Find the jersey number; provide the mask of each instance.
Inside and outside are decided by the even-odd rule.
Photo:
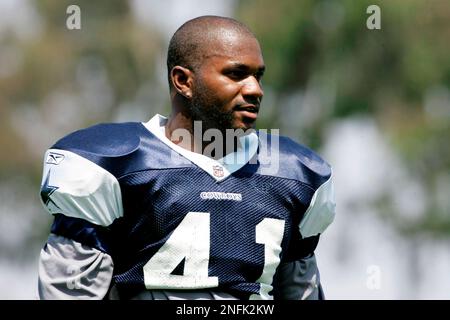
[[[145,287],[149,289],[191,289],[210,288],[218,286],[218,277],[208,276],[208,270],[210,246],[210,214],[206,212],[189,212],[160,249],[143,267]],[[264,266],[262,274],[257,281],[260,285],[260,295],[252,295],[250,299],[270,298],[268,293],[272,288],[271,284],[276,268],[280,261],[281,243],[284,231],[284,220],[265,218],[256,226],[256,242],[264,245]],[[183,276],[170,274],[181,262],[185,258]]]

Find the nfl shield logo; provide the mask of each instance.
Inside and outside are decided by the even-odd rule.
[[[222,167],[217,165],[216,165],[214,166],[213,167],[213,175],[216,177],[222,177],[224,176],[224,172]]]

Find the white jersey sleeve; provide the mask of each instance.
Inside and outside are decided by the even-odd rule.
[[[41,198],[45,208],[51,214],[61,214],[68,217],[81,219],[98,226],[110,226],[116,218],[123,216],[122,199],[119,183],[113,175],[98,165],[70,151],[51,149],[46,152],[41,189]],[[39,270],[38,295],[40,299],[103,299],[107,293],[111,282],[113,271],[113,262],[111,256],[104,252],[63,235],[50,234],[46,244],[40,253]]]
[[[116,219],[123,216],[123,210],[121,193],[119,184],[116,178],[110,173],[96,164],[72,152],[61,150],[51,149],[46,152],[41,189],[41,198],[47,211],[52,214],[61,213],[66,216],[83,219],[97,225],[104,226],[108,226]]]
[[[302,219],[299,226],[300,232],[303,238],[314,236],[323,233],[329,225],[333,222],[335,215],[335,208],[334,189],[332,175],[330,175],[330,178],[317,189],[313,196],[309,206]]]

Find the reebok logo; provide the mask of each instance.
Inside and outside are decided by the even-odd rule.
[[[57,165],[63,161],[64,157],[64,155],[52,152],[50,152],[47,157],[46,162],[48,164],[52,164]]]

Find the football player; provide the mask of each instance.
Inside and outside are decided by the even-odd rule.
[[[41,252],[39,267],[39,298],[44,299],[322,299],[323,295],[314,251],[321,235],[334,218],[334,199],[331,167],[313,151],[285,137],[253,130],[263,95],[261,80],[265,67],[259,43],[248,27],[233,19],[214,16],[204,16],[188,21],[177,30],[170,41],[167,60],[172,112],[168,118],[157,114],[146,123],[101,124],[72,133],[58,141],[46,152],[41,190],[42,203],[54,219],[47,242]],[[242,132],[229,140],[229,130]]]

